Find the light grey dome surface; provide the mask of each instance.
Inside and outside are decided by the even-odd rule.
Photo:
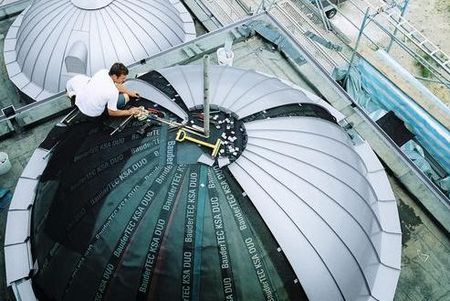
[[[210,85],[210,104],[214,106],[235,114],[240,118],[242,118],[267,109],[289,104],[304,103],[320,103],[326,107],[325,101],[316,101],[310,98],[302,91],[289,86],[282,82],[279,78],[273,77],[256,72],[252,70],[246,70],[233,67],[225,67],[212,65],[209,74],[209,81],[218,84]],[[189,67],[184,67],[178,66],[158,71],[175,87],[188,108],[192,110],[203,105],[203,72],[202,65],[189,65]],[[199,79],[194,82],[192,78]]]
[[[247,146],[240,157],[229,166],[230,171],[249,196],[284,251],[310,300],[378,300],[392,300],[400,270],[401,246],[401,235],[395,199],[381,165],[371,171],[340,128],[327,121],[304,117],[300,118],[277,118],[255,121],[245,124],[248,136]],[[377,163],[375,155],[369,152],[366,159]]]
[[[305,92],[291,87],[277,78],[267,76],[251,70],[245,70],[232,67],[210,66],[210,105],[235,114],[244,122],[248,137],[247,145],[238,159],[228,166],[230,171],[253,203],[285,253],[310,300],[392,300],[394,295],[400,271],[401,249],[401,232],[396,201],[382,165],[367,143],[355,146],[344,131],[338,126],[329,121],[313,117],[277,117],[253,121],[247,117],[262,111],[283,107],[288,105],[314,103],[328,109],[326,102],[310,98]],[[203,91],[202,65],[188,65],[158,70],[170,83],[179,94],[187,108],[191,110],[202,107]]]
[[[191,17],[181,2],[177,0],[88,0],[36,0],[17,18],[10,28],[5,39],[4,57],[9,77],[19,89],[33,99],[41,100],[64,90],[66,81],[77,73],[91,75],[102,68],[109,68],[112,63],[119,62],[129,65],[173,46],[195,38],[195,28]]]
[[[84,9],[97,9],[102,8],[106,6],[115,0],[70,0],[73,4],[79,8]]]

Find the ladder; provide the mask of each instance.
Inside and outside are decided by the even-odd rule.
[[[389,3],[378,0],[378,6],[366,0],[361,0],[374,10],[382,13],[389,22],[391,24],[409,40],[431,58],[440,67],[450,76],[450,57],[429,40],[425,36],[403,17],[401,16],[399,11],[391,9],[393,7],[392,3],[396,6],[395,2]]]
[[[321,18],[323,23],[326,30],[330,30],[331,27],[328,19],[325,14],[324,8],[321,0],[314,0],[316,6],[320,13]]]

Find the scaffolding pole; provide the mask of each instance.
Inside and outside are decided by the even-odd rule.
[[[344,83],[346,83],[348,79],[350,70],[352,66],[360,41],[363,31],[366,25],[367,20],[369,16],[369,8],[367,8],[359,30],[357,38],[348,67],[347,71],[345,76]]]
[[[394,41],[394,37],[396,36],[398,29],[397,25],[396,27],[395,25],[395,29],[391,37],[390,42],[386,49],[386,51],[388,54],[392,46]],[[404,4],[401,9],[401,13],[399,18],[398,21],[399,22],[401,21],[404,16],[406,12],[406,10],[410,0],[405,0],[404,3]]]

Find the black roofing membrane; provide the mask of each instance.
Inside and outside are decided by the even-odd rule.
[[[123,131],[111,136],[111,127],[90,123],[73,125],[61,138],[40,181],[33,211],[32,230],[32,254],[39,267],[31,278],[38,300],[306,300],[306,296],[289,263],[259,214],[226,167],[220,169],[217,164],[211,167],[195,161],[203,153],[210,154],[211,149],[186,141],[175,142],[176,131],[165,125],[149,127],[144,135],[136,134],[143,122],[132,121]],[[210,142],[214,142],[219,133],[213,131]],[[143,101],[144,106],[154,106],[151,102]],[[167,113],[166,118],[174,117]]]

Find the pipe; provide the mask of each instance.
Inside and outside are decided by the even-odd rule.
[[[209,138],[210,133],[210,129],[209,125],[210,121],[210,116],[209,95],[209,74],[208,76],[209,68],[209,55],[204,55],[203,58],[203,87],[204,91],[203,95],[204,96],[203,103],[204,123],[204,133],[207,139],[208,138]]]

